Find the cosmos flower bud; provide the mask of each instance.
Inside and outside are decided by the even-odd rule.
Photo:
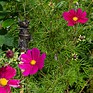
[[[80,40],[84,40],[85,38],[85,36],[81,36],[80,34],[79,38]]]
[[[8,50],[6,53],[6,57],[9,58],[13,58],[14,54],[15,53],[11,50]]]
[[[73,53],[75,54],[72,54],[72,59],[76,60],[78,58],[77,54]]]
[[[73,55],[73,58],[76,59],[77,57],[77,55]]]

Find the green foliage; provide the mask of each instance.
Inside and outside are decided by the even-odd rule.
[[[4,35],[2,36],[1,34],[0,39],[0,45],[2,46],[4,44],[8,46],[13,46],[13,38],[11,37],[6,36],[8,35]],[[11,41],[11,42],[10,43],[10,41]]]
[[[93,26],[92,28],[93,15],[92,11],[93,1],[91,0],[1,0],[0,3],[0,53],[1,51],[0,58],[0,65],[4,65],[6,61],[11,63],[11,65],[17,69],[17,74],[16,78],[20,78],[22,85],[24,85],[23,90],[24,88],[24,93],[92,93],[91,90],[93,90]],[[10,61],[8,60],[3,60],[5,57],[3,49],[2,51],[3,45],[6,45],[6,48],[12,47],[13,48],[18,48],[19,29],[18,24],[18,19],[25,20],[23,19],[28,19],[30,22],[29,26],[29,30],[32,36],[32,38],[29,44],[29,48],[38,47],[42,52],[46,52],[47,56],[47,58],[45,61],[45,66],[42,71],[40,71],[35,75],[27,77],[24,80],[17,65],[18,64],[17,60],[12,59]],[[82,25],[78,24],[76,30],[77,28],[76,35],[74,32],[74,27],[69,27],[68,28],[67,23],[62,17],[62,13],[72,8],[77,8],[81,8],[87,12],[87,16],[89,20],[86,24]],[[12,89],[13,93],[19,93],[21,89]],[[80,41],[79,38],[80,35],[85,36],[85,39]],[[77,55],[76,59],[73,58],[73,55]],[[18,57],[18,52],[14,52],[17,53],[15,59]],[[76,3],[78,3],[77,7]]]
[[[5,28],[9,27],[10,26],[14,23],[14,20],[12,19],[8,19],[2,22],[2,27]]]

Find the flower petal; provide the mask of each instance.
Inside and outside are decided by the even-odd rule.
[[[18,87],[20,87],[19,82],[20,84],[20,80],[16,80],[12,79],[14,80],[9,80],[8,83],[9,86],[17,88]]]
[[[6,69],[5,78],[8,79],[13,78],[16,74],[16,69],[13,68],[9,66],[7,66]]]
[[[86,18],[87,13],[86,12],[85,10],[83,13],[82,9],[79,8],[77,11],[77,16],[80,18]]]
[[[4,74],[5,72],[5,67],[1,67],[3,68],[0,68],[0,78],[2,78],[6,75]]]
[[[32,60],[31,59],[27,54],[22,54],[20,57],[22,62],[27,63],[28,63]]]
[[[29,74],[31,69],[31,65],[29,64],[20,64],[18,65],[21,70],[25,70],[24,71],[22,74],[25,76],[28,76]]]
[[[25,68],[30,67],[30,64],[20,64],[18,65],[20,69],[27,69]]]
[[[83,12],[81,8],[78,8],[77,11],[76,15],[80,16],[80,18]]]
[[[0,85],[0,93],[11,93],[11,91],[9,86],[1,87]]]
[[[70,21],[68,22],[68,26],[74,26],[75,25],[74,22]]]
[[[0,73],[1,76],[0,77],[2,77],[8,79],[13,78],[16,74],[16,69],[15,69],[8,65],[9,66],[2,67],[0,70],[1,70]]]
[[[84,11],[81,16],[83,18],[85,18],[87,14],[85,11]]]
[[[26,54],[30,57],[32,58],[32,56],[31,51],[33,50],[28,49],[30,50],[27,50]]]
[[[64,12],[63,14],[63,18],[68,21],[71,19],[69,15],[69,12]]]
[[[37,49],[39,48],[33,48],[31,54],[32,52],[32,58],[37,61],[38,57],[39,59],[40,54],[40,50]]]
[[[39,71],[40,70],[44,67],[44,61],[46,57],[46,54],[44,52],[39,58],[38,62],[37,63]]]
[[[5,86],[6,93],[11,93],[11,89],[9,85],[7,86]]]
[[[83,24],[87,22],[88,20],[88,18],[84,18],[79,20],[78,21],[78,22]]]
[[[32,75],[36,74],[38,70],[38,66],[36,65],[34,66],[32,66],[30,70],[30,75]]]
[[[72,8],[69,12],[70,15],[75,16],[76,15],[76,11],[73,9]]]
[[[6,92],[5,88],[0,86],[0,93],[6,93]]]

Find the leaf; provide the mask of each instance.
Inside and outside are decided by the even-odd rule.
[[[14,23],[14,20],[12,19],[8,19],[3,22],[2,23],[2,27],[5,28],[9,27],[10,26]]]
[[[14,37],[13,39],[13,37],[9,37],[5,36],[5,39],[4,44],[8,46],[13,46]]]
[[[7,2],[11,0],[0,0],[1,1]]]
[[[36,3],[36,2],[37,1],[33,0],[28,1],[30,2],[33,7]]]
[[[10,12],[6,11],[8,12],[2,11],[0,11],[0,19],[1,21],[4,17],[5,19],[5,16]]]
[[[3,11],[3,8],[1,4],[0,5],[0,11]]]
[[[7,30],[3,28],[1,28],[0,31],[0,35],[5,35],[7,32]]]
[[[73,3],[75,3],[79,1],[80,0],[74,0]]]
[[[5,14],[1,12],[0,13],[0,19],[3,19],[5,16]]]
[[[59,2],[56,6],[56,8],[62,8],[64,5],[65,1],[63,1]]]
[[[15,1],[20,2],[22,0],[17,0]]]
[[[3,45],[5,41],[5,37],[0,35],[0,46],[2,46]]]
[[[8,46],[13,46],[13,44],[14,38],[12,37],[6,36],[8,35],[2,35],[4,36],[0,35],[0,46],[2,46],[4,44]]]

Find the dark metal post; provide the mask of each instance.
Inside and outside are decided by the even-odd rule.
[[[19,24],[20,29],[19,36],[18,46],[19,46],[21,52],[25,52],[28,48],[28,44],[31,38],[31,36],[29,32],[28,25],[29,27],[29,21],[27,20],[23,21],[19,21],[18,26]]]

